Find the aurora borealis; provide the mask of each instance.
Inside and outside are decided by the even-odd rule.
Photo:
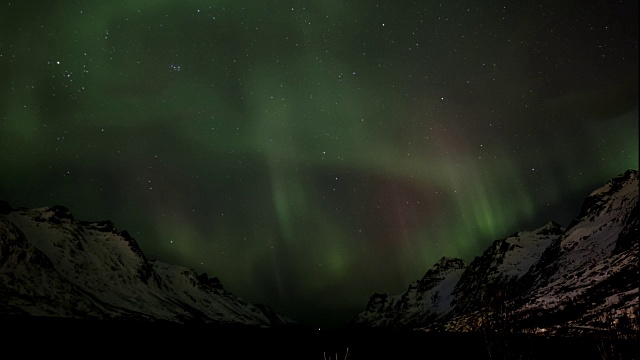
[[[341,325],[363,310],[373,292],[400,293],[443,256],[473,259],[493,240],[555,220],[565,227],[578,212],[583,198],[612,177],[638,166],[638,2],[632,0],[527,2],[505,1],[217,1],[25,1],[0,3],[0,197],[15,207],[67,206],[78,220],[112,220],[117,228],[129,230],[149,258],[190,267],[220,278],[226,289],[248,301],[266,304],[287,317],[321,326]]]

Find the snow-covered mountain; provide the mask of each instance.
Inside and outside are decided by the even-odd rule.
[[[512,297],[517,289],[517,283],[520,278],[527,273],[533,264],[538,261],[547,247],[562,234],[563,228],[554,222],[550,222],[541,228],[531,231],[522,231],[514,234],[504,239],[494,241],[484,252],[481,256],[475,258],[464,271],[453,292],[452,311],[447,315],[447,319],[454,319],[458,316],[480,311],[497,306],[507,298]]]
[[[57,206],[34,209],[14,208],[0,200],[0,315],[30,315],[52,317],[90,319],[165,321],[179,323],[241,324],[267,327],[291,322],[265,306],[248,303],[225,290],[219,280],[185,267],[148,260],[134,239],[127,231],[117,229],[110,221],[92,222],[75,220],[70,211],[62,206]]]
[[[376,327],[391,327],[406,326],[428,330],[475,331],[482,328],[499,326],[527,332],[569,332],[597,328],[608,328],[622,324],[637,328],[638,294],[638,175],[636,170],[629,170],[593,192],[586,198],[579,215],[566,229],[552,222],[536,230],[519,232],[504,239],[494,241],[481,256],[477,257],[467,266],[458,268],[456,278],[435,277],[428,287],[417,287],[426,277],[411,285],[408,291],[399,295],[373,295],[365,311],[356,316],[354,324]],[[425,301],[437,288],[453,288],[448,294],[446,305],[432,301]],[[437,272],[440,262],[426,274]]]
[[[437,319],[451,310],[451,304],[453,297],[454,286],[459,280],[467,264],[464,260],[455,258],[447,258],[443,257],[430,269],[426,273],[423,278],[411,284],[405,293],[399,295],[373,294],[364,312],[360,313],[354,321],[354,325],[377,327],[417,326]]]
[[[584,202],[579,215],[562,235],[548,247],[541,258],[522,279],[523,294],[516,299],[514,314],[519,318],[547,331],[556,331],[559,327],[554,318],[566,319],[565,327],[573,329],[601,328],[613,323],[630,320],[637,326],[639,287],[638,256],[639,250],[638,171],[627,171],[591,193]]]

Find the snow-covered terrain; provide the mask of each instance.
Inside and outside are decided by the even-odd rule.
[[[515,291],[515,284],[541,256],[543,252],[553,241],[559,237],[563,229],[557,224],[551,222],[536,230],[519,232],[501,240],[494,241],[480,257],[476,257],[470,264],[455,287],[453,305],[455,305],[454,314],[459,314],[491,306],[507,297]]]
[[[361,326],[384,327],[413,326],[437,319],[451,310],[452,295],[455,285],[459,280],[467,264],[461,259],[443,257],[425,274],[423,278],[411,284],[405,293],[398,295],[375,294],[371,298],[365,311],[359,314],[354,321],[354,325]]]
[[[373,295],[366,309],[354,319],[356,324],[378,327],[408,326],[427,330],[474,331],[489,327],[505,327],[526,332],[567,333],[589,329],[607,329],[622,325],[637,329],[638,299],[638,175],[636,170],[629,170],[593,192],[586,198],[579,215],[566,229],[552,222],[536,230],[520,232],[501,240],[494,241],[481,256],[477,257],[454,278],[436,277],[429,287],[410,286],[409,291],[399,295]],[[433,289],[444,288],[451,289],[445,302],[423,301],[432,295]]]
[[[189,268],[148,260],[128,232],[116,229],[110,221],[95,222],[77,221],[68,209],[61,206],[33,209],[14,209],[5,202],[0,203],[0,314],[7,315],[27,314],[31,315],[79,318],[132,320],[163,320],[180,323],[244,324],[248,325],[267,326],[291,322],[264,306],[251,304],[226,291],[217,278],[208,278],[206,274],[199,275]]]
[[[520,318],[550,317],[548,314],[569,316],[568,324],[574,328],[587,327],[603,328],[623,317],[634,319],[637,325],[638,301],[638,252],[639,248],[638,231],[638,179],[636,171],[627,171],[593,192],[586,199],[579,215],[572,223],[561,237],[548,248],[539,262],[534,265],[523,282],[529,290],[521,296],[518,302],[524,304],[516,310]]]

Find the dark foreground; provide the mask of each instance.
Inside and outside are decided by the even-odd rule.
[[[531,359],[635,359],[638,355],[637,339],[624,340],[603,334],[596,334],[578,338],[547,338],[543,337],[472,334],[440,334],[416,332],[400,332],[361,330],[320,330],[302,326],[291,326],[273,329],[261,329],[238,326],[184,325],[158,323],[154,324],[33,318],[29,317],[2,317],[0,321],[0,337],[4,352],[17,354],[21,357],[37,355],[47,356],[60,355],[69,358],[101,358],[108,357],[129,358],[133,356],[190,359],[308,359],[312,360],[337,359],[350,359]]]

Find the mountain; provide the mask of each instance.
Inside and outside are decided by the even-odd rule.
[[[459,280],[467,264],[461,259],[443,257],[430,269],[426,273],[423,278],[411,284],[406,292],[399,295],[375,294],[371,297],[365,311],[359,314],[354,321],[354,325],[361,326],[381,327],[416,326],[437,319],[451,310],[452,295],[455,285]]]
[[[631,320],[637,326],[639,287],[638,256],[639,250],[638,173],[630,170],[612,180],[589,195],[584,202],[579,215],[572,222],[562,236],[549,246],[541,258],[522,279],[523,294],[515,299],[514,315],[527,325],[548,331],[550,326],[553,331],[560,330],[554,319],[564,319],[566,329],[579,329],[602,328],[613,322],[618,325],[622,322]]]
[[[111,221],[90,222],[76,220],[67,208],[60,206],[47,207],[35,209],[15,208],[0,200],[0,315],[7,316],[27,315],[75,319],[151,321],[162,321],[181,324],[239,324],[262,327],[268,327],[292,322],[263,305],[248,303],[225,290],[217,278],[210,278],[205,274],[198,274],[192,269],[147,259],[133,237],[127,231],[116,229]]]
[[[411,285],[405,293],[398,295],[373,294],[365,310],[355,317],[353,325],[394,328],[400,327],[419,328],[429,331],[476,331],[493,327],[502,327],[521,332],[574,333],[597,329],[622,328],[637,328],[639,286],[638,281],[638,174],[636,170],[628,170],[594,191],[585,199],[579,214],[565,229],[552,221],[534,231],[523,231],[493,242],[485,251],[466,266],[459,260],[455,278],[440,275],[442,259],[419,281]],[[429,301],[435,289],[450,289],[444,302]]]

